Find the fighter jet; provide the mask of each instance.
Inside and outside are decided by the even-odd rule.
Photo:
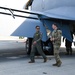
[[[39,0],[41,1],[37,0],[29,0],[26,5],[25,7],[26,9],[31,6],[31,10],[25,13],[29,13],[31,15],[29,17],[35,18],[31,20],[32,19],[27,19],[24,23],[23,22],[21,26],[27,22],[27,21],[31,23],[28,24],[32,27],[33,28],[32,26],[33,25],[34,27],[33,23],[38,22],[36,23],[41,23],[36,25],[40,25],[45,26],[43,27],[45,28],[41,27],[42,29],[42,33],[43,31],[45,35],[43,36],[45,37],[44,40],[45,42],[47,39],[46,33],[45,30],[46,32],[45,24],[52,32],[52,26],[51,28],[52,23],[57,23],[59,27],[62,31],[63,32],[63,36],[67,38],[68,40],[72,41],[72,39],[70,33],[71,32],[73,32],[74,35],[75,31],[75,19],[74,15],[75,9],[74,11],[75,5],[75,1],[74,0],[70,1],[72,0],[67,1],[63,0],[59,1],[61,0]],[[18,35],[18,33],[21,35],[23,35],[23,33],[27,35],[28,33],[29,36],[27,37],[32,37],[33,35],[34,29],[33,29],[31,33],[29,29],[29,31],[26,31],[26,33],[20,31],[20,34],[19,31],[16,31],[20,29],[19,28],[12,34],[17,35]],[[24,26],[27,27],[28,23],[27,25]],[[30,24],[32,24],[32,25],[31,26]],[[26,28],[25,30],[27,30]]]
[[[11,33],[11,36],[21,36],[28,37],[28,39],[33,38],[33,35],[35,31],[35,26],[38,25],[41,27],[41,31],[43,34],[42,42],[43,40],[43,42],[47,42],[48,38],[49,39],[47,35],[47,29],[51,31],[52,31],[52,25],[53,23],[57,23],[60,30],[61,28],[62,32],[62,36],[66,38],[70,41],[74,41],[73,40],[71,36],[71,31],[73,35],[74,33],[75,35],[75,15],[74,17],[75,9],[74,11],[75,7],[75,1],[73,0],[67,0],[69,1],[61,0],[28,0],[28,1],[25,6],[23,10],[13,9],[12,8],[0,7],[0,9],[3,9],[11,11],[9,12],[11,13],[1,12],[0,13],[1,14],[12,15],[13,18],[18,17],[27,18],[15,31]],[[15,14],[15,12],[19,12],[25,14],[23,13],[29,14],[29,16],[23,15],[19,15]]]

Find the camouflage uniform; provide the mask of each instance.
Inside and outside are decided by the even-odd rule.
[[[60,30],[54,30],[52,33],[52,38],[54,38],[53,44],[54,48],[54,54],[56,62],[56,64],[54,65],[60,66],[61,64],[60,56],[59,55],[59,51],[61,43],[61,39],[62,31]]]
[[[41,34],[39,30],[38,32],[35,33],[33,37],[32,46],[30,57],[31,61],[35,62],[34,61],[34,58],[36,50],[37,50],[39,54],[43,56],[45,62],[46,60],[45,61],[46,57],[42,50],[41,44],[42,32]],[[36,42],[36,44],[34,46],[33,43],[35,40]]]

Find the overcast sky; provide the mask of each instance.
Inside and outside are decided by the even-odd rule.
[[[20,24],[26,19],[24,18],[20,18],[16,17],[14,20],[11,16],[8,16],[0,14],[0,36],[2,36],[6,35],[7,36],[11,34],[16,28],[20,26]],[[16,9],[23,9],[25,5],[28,0],[0,0],[0,6],[5,7]],[[4,10],[2,10],[6,12],[8,11]],[[1,12],[1,8],[0,10]]]

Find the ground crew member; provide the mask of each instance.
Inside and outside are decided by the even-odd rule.
[[[71,45],[72,47],[72,42],[70,41],[66,38],[65,41],[66,51],[66,55],[70,55],[68,54],[72,55],[72,49]]]
[[[70,32],[71,33],[72,41],[69,41],[66,37],[65,41],[66,53],[66,55],[70,55],[68,54],[72,55],[72,44],[73,38],[73,34],[74,33]],[[63,40],[64,42],[64,37]]]
[[[56,62],[57,63],[53,64],[53,66],[57,66],[60,67],[62,62],[61,62],[59,54],[60,44],[61,46],[61,41],[62,31],[60,30],[58,30],[57,24],[52,24],[52,28],[54,29],[52,33],[52,37],[51,35],[50,39],[53,43],[54,50],[54,54]]]
[[[40,55],[42,55],[43,59],[44,57],[44,62],[48,61],[47,60],[47,58],[44,53],[43,53],[41,44],[42,34],[40,31],[40,27],[38,26],[34,27],[36,28],[36,32],[33,37],[32,43],[32,47],[30,57],[31,61],[28,62],[30,63],[34,63],[35,62],[34,58],[36,50],[37,50]]]

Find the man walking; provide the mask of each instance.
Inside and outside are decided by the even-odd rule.
[[[47,60],[47,58],[43,52],[42,49],[41,41],[42,37],[42,33],[40,31],[40,27],[38,26],[34,27],[36,28],[36,32],[33,37],[32,43],[32,47],[30,57],[31,61],[28,62],[30,63],[34,63],[35,62],[34,58],[36,50],[37,50],[40,55],[42,55],[43,59],[44,57],[44,62],[48,61]]]
[[[52,28],[54,29],[52,33],[52,35],[50,39],[53,43],[54,50],[54,54],[56,62],[57,63],[53,64],[53,66],[57,66],[60,67],[62,62],[61,62],[59,54],[60,44],[61,46],[61,41],[62,31],[60,30],[58,30],[57,24],[52,24]]]

